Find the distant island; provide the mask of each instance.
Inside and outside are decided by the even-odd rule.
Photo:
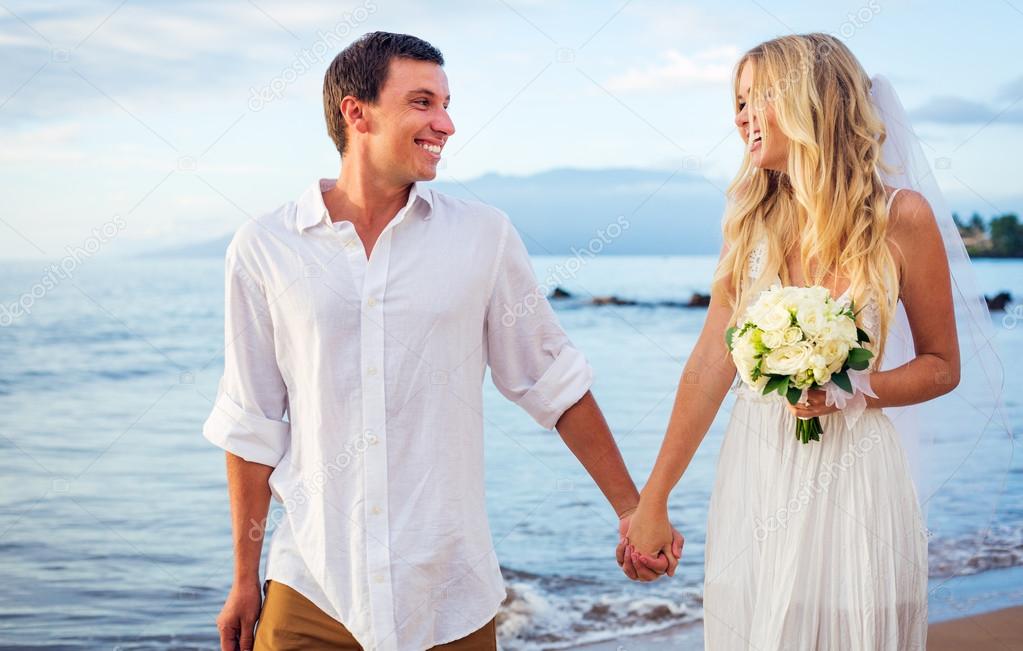
[[[953,218],[970,256],[974,258],[1023,258],[1023,227],[1015,213],[1009,213],[994,217],[987,222],[976,212],[968,222],[963,222],[957,214],[953,212]]]
[[[709,307],[711,296],[700,292],[693,292],[687,301],[670,300],[648,301],[626,298],[615,295],[589,296],[580,296],[572,293],[560,286],[556,286],[548,295],[548,299],[564,307],[576,308],[587,307],[619,306],[653,308],[665,307],[670,308],[705,308]],[[1012,295],[1008,292],[1004,291],[992,296],[984,296],[989,310],[995,312],[1005,311],[1007,307],[1012,301]]]

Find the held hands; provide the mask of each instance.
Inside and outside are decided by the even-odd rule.
[[[667,518],[666,507],[650,513],[642,501],[639,506],[621,516],[619,529],[620,541],[616,549],[617,562],[627,576],[631,579],[646,582],[653,581],[663,575],[674,576],[684,543],[684,536],[671,526]]]

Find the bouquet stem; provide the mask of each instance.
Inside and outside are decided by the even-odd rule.
[[[796,425],[796,438],[806,445],[811,440],[816,441],[820,441],[820,434],[824,432],[819,417],[815,416],[809,419],[803,419],[797,418]]]

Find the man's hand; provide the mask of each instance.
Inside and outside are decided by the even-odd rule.
[[[669,525],[671,536],[670,554],[666,554],[660,551],[655,558],[641,555],[630,542],[628,537],[633,515],[636,509],[632,509],[621,515],[619,528],[620,540],[616,550],[616,560],[623,571],[630,579],[647,582],[655,580],[663,575],[674,576],[681,554],[684,543],[684,537],[675,529]]]
[[[254,644],[254,629],[260,613],[262,598],[260,584],[257,580],[240,584],[236,583],[232,588],[217,619],[217,626],[220,633],[221,651],[252,651]]]

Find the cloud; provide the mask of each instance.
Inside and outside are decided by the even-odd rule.
[[[1,132],[4,145],[0,150],[0,164],[6,163],[57,162],[77,162],[86,158],[85,152],[78,147],[77,138],[81,131],[81,126],[78,122],[53,123],[52,124],[14,132]]]
[[[733,67],[740,54],[736,46],[725,46],[703,50],[689,57],[672,48],[663,53],[662,62],[641,68],[633,68],[608,80],[606,84],[611,91],[663,90],[698,85],[725,83],[730,79]]]
[[[997,121],[1002,123],[1023,124],[1023,108],[1017,103],[1003,108],[997,109],[983,103],[955,96],[940,96],[932,99],[923,106],[912,112],[912,117],[920,121],[954,125],[981,124]]]
[[[173,3],[98,6],[82,3],[52,4],[0,13],[0,103],[5,120],[9,123],[68,118],[70,114],[89,115],[98,110],[117,110],[103,94],[130,108],[142,102],[157,107],[216,96],[237,98],[239,106],[244,106],[250,85],[258,85],[278,74],[325,32],[345,35],[328,43],[334,51],[369,26],[376,11],[361,13],[362,22],[352,18],[356,11],[377,0],[349,0],[345,2],[290,5],[267,2],[211,3],[184,0]]]
[[[1022,76],[1004,85],[999,96],[1000,99],[1007,101],[1015,101],[1023,97],[1023,76]]]

